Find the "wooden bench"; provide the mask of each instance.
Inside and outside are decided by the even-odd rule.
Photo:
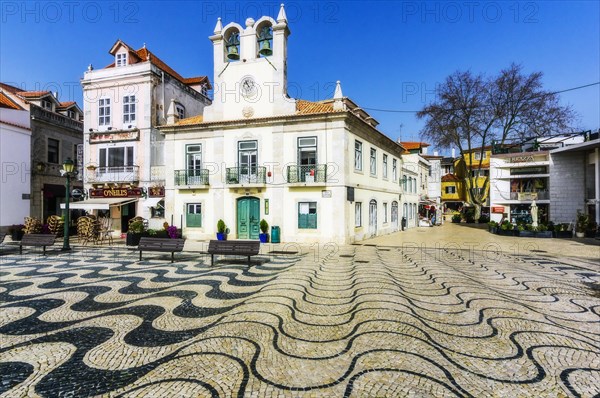
[[[0,233],[0,245],[3,242],[6,236],[6,233]]]
[[[185,239],[154,238],[148,237],[141,237],[138,247],[138,249],[140,252],[140,261],[142,261],[142,251],[167,252],[171,252],[171,263],[175,262],[174,261],[174,252],[182,252],[185,244]]]
[[[43,254],[46,255],[46,246],[53,246],[55,241],[55,235],[47,234],[25,234],[22,239],[19,243],[19,253],[22,254],[23,246],[28,246],[43,247]]]
[[[239,255],[248,257],[248,264],[250,267],[250,257],[258,254],[260,250],[260,241],[248,240],[223,241],[215,240],[210,240],[209,245],[208,252],[211,256],[211,265],[214,265],[214,255]]]

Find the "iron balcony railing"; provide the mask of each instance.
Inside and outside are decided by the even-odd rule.
[[[288,183],[327,183],[327,164],[319,164],[317,165],[289,165],[287,168],[287,179]]]
[[[187,185],[185,186],[198,185],[209,185],[209,169],[190,169],[188,170],[175,170],[175,185],[178,186]]]
[[[242,166],[240,167],[234,167],[226,168],[226,184],[266,184],[266,167],[258,166]]]
[[[139,181],[139,166],[112,166],[110,167],[95,167],[97,168],[90,167],[86,170],[88,182],[96,183],[101,182],[130,182]]]

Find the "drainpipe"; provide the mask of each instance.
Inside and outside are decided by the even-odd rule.
[[[164,71],[161,71],[162,90],[162,117],[161,124],[164,123],[165,117],[165,88],[164,75]]]
[[[596,223],[600,225],[600,148],[595,148],[595,218]]]

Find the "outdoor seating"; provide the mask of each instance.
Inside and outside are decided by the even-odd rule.
[[[42,232],[42,224],[40,220],[36,218],[30,217],[25,217],[25,219],[23,231],[25,234],[38,234]]]
[[[228,241],[210,240],[209,245],[208,252],[211,256],[211,265],[214,265],[214,255],[231,255],[248,256],[248,265],[251,266],[251,256],[259,254],[260,248],[260,241],[237,240],[233,241]]]
[[[140,252],[140,261],[142,261],[142,251],[167,252],[171,252],[171,263],[175,262],[174,261],[174,252],[182,252],[185,244],[185,239],[156,238],[146,237],[142,237],[139,242],[138,249]]]
[[[109,245],[113,245],[113,236],[114,231],[112,228],[112,218],[100,218],[99,221],[99,244],[103,244],[106,239]]]
[[[89,242],[96,243],[100,236],[100,230],[99,223],[94,219],[87,216],[77,218],[77,229],[78,241],[84,245]]]
[[[55,215],[53,215],[48,217],[47,222],[48,228],[51,234],[58,236],[62,235],[64,232],[64,221],[62,217]]]
[[[22,254],[23,248],[24,246],[43,247],[43,254],[46,255],[46,246],[50,246],[54,245],[55,240],[55,236],[50,234],[25,234],[22,239],[19,243],[19,253]]]

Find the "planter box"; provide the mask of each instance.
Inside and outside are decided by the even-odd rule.
[[[259,239],[261,243],[268,243],[269,241],[269,234],[267,233],[260,233],[259,235]]]
[[[129,246],[138,246],[142,236],[143,236],[143,234],[131,233],[127,233],[126,236],[126,245]]]
[[[489,227],[489,232],[493,234],[498,234],[498,228],[496,227]]]
[[[13,241],[21,241],[23,237],[24,233],[23,231],[17,231],[19,232],[15,232],[11,233],[11,237]]]
[[[514,234],[513,230],[506,230],[498,229],[498,234],[504,236],[514,236]]]
[[[217,236],[217,240],[218,240],[222,241],[227,240],[227,234],[223,233],[217,233],[216,236]]]
[[[539,231],[535,233],[535,237],[538,238],[552,238],[552,231]]]
[[[519,231],[519,235],[517,236],[523,237],[527,237],[531,238],[535,237],[535,232],[533,231],[529,231],[523,230],[525,231]]]
[[[573,236],[573,235],[572,231],[555,231],[554,230],[553,235],[555,238],[572,238]]]

